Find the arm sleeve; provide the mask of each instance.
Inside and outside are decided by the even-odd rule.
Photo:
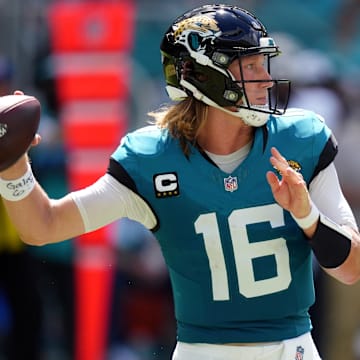
[[[355,218],[349,204],[343,194],[339,181],[336,169],[334,163],[330,163],[329,165],[318,173],[311,182],[309,188],[310,195],[312,200],[321,212],[334,222],[340,225],[347,225],[356,230],[358,229]]]
[[[86,232],[93,231],[123,217],[125,217],[139,222],[149,229],[156,227],[157,222],[156,218],[150,208],[143,199],[128,188],[120,183],[109,174],[105,174],[92,185],[84,189],[70,193],[72,197],[78,207],[84,223]]]

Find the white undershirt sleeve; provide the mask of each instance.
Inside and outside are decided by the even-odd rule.
[[[139,222],[149,229],[154,228],[157,224],[157,220],[154,214],[148,205],[143,199],[128,188],[120,183],[113,177],[108,174],[107,173],[93,184],[81,190],[70,193],[72,197],[78,207],[83,220],[86,232],[89,232],[100,228],[110,223],[123,217],[127,217],[131,219]]]
[[[354,215],[349,205],[342,192],[335,166],[332,162],[329,166],[324,169],[314,178],[309,187],[309,192],[312,200],[320,211],[322,213],[335,222],[340,225],[347,225],[356,230],[358,229]]]

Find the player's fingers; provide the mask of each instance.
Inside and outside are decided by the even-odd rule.
[[[285,164],[287,164],[287,161],[285,157],[279,152],[277,148],[273,147],[271,149],[272,156],[276,158],[278,160]]]
[[[269,184],[272,191],[274,194],[279,188],[279,180],[275,174],[273,172],[269,171],[266,174],[266,176],[268,183]]]
[[[289,166],[289,165],[285,157],[283,157],[279,151],[274,147],[271,148],[271,152],[272,156],[270,158],[270,162],[274,168],[278,171],[283,175],[286,170]]]
[[[288,167],[285,172],[286,174],[288,184],[291,181],[292,184],[299,185],[305,185],[305,182],[301,173],[297,172],[289,166]]]
[[[284,158],[280,158],[277,156],[271,156],[270,158],[270,162],[275,169],[276,169],[283,177],[289,167],[289,165],[285,159]]]
[[[41,142],[41,135],[37,133],[34,137],[33,141],[31,143],[31,147],[36,146]]]
[[[297,185],[304,185],[305,183],[302,174],[296,171],[290,167],[286,160],[284,162],[283,158],[279,159],[278,157],[271,156],[270,161],[274,168],[280,173],[282,177],[287,183]]]
[[[15,90],[14,93],[14,95],[24,95],[24,92],[20,90]]]

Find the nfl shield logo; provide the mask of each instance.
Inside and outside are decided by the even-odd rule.
[[[226,191],[231,192],[235,191],[239,188],[238,187],[237,177],[234,177],[230,176],[224,179],[224,187]]]
[[[298,346],[296,349],[296,351],[295,360],[303,360],[304,352],[304,348],[302,346]]]

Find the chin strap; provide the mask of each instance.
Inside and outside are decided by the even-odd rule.
[[[255,127],[260,127],[266,124],[269,118],[270,114],[254,110],[247,109],[243,108],[241,108],[235,113],[240,115],[235,116],[239,116],[247,125]],[[256,106],[253,107],[256,108]]]
[[[208,105],[219,109],[231,115],[239,118],[246,124],[250,126],[256,127],[260,127],[266,124],[269,118],[270,114],[263,111],[268,107],[265,105],[262,106],[258,105],[253,105],[254,110],[246,108],[238,108],[237,111],[231,111],[225,108],[220,106],[202,93],[194,86],[190,83],[182,79],[180,82],[180,84],[191,91],[192,95],[198,100],[203,102]],[[188,96],[185,91],[179,89],[172,86],[167,86],[166,89],[169,96],[173,101],[179,101],[184,99]],[[259,108],[259,111],[255,110]]]

